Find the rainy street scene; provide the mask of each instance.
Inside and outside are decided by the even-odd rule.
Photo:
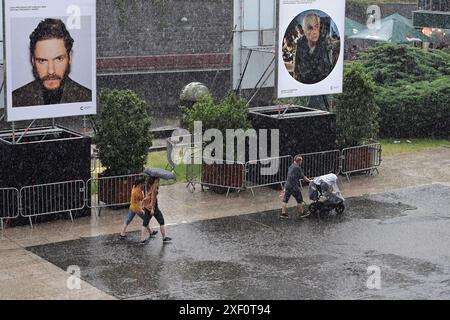
[[[446,0],[313,0],[309,1],[267,0],[4,0],[0,5],[2,11],[0,65],[3,75],[0,96],[0,300],[126,300],[178,302],[166,312],[180,317],[269,316],[277,313],[276,302],[318,300],[450,300],[450,2]],[[209,307],[207,301],[234,302],[224,309]]]

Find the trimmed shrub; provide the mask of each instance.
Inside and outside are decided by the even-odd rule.
[[[396,137],[400,138],[415,137],[431,137],[448,138],[450,134],[450,54],[444,50],[424,50],[403,45],[383,44],[370,49],[361,58],[361,63],[368,71],[374,80],[377,86],[376,102],[380,108],[380,135],[384,137]]]
[[[387,137],[406,138],[413,137],[450,138],[450,79],[447,77],[440,78],[431,82],[425,81],[394,87],[380,88],[379,93],[376,98],[377,103],[381,110],[381,119],[380,136]]]
[[[246,130],[252,127],[249,118],[249,111],[245,100],[237,98],[234,94],[230,94],[224,99],[217,104],[216,104],[211,96],[206,96],[204,97],[190,108],[185,110],[184,117],[184,122],[187,126],[189,131],[193,133],[195,121],[201,121],[203,126],[203,130],[215,128],[222,132],[225,137],[225,129],[241,129]]]
[[[93,140],[99,150],[99,157],[102,165],[106,167],[105,175],[121,175],[138,173],[142,172],[147,157],[148,151],[152,144],[151,119],[148,113],[148,105],[146,101],[142,99],[134,92],[130,90],[117,90],[105,89],[101,91],[99,98],[100,110],[98,115],[94,120],[94,125],[95,132]]]
[[[378,122],[378,117],[379,109],[375,102],[375,96],[376,88],[372,79],[360,64],[353,63],[345,69],[343,93],[336,97],[335,102],[335,109],[338,133],[338,143],[341,148],[354,146],[362,144],[371,140],[376,139],[379,127]]]

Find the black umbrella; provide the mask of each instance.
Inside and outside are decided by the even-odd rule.
[[[167,180],[176,180],[176,178],[175,174],[169,171],[159,168],[146,168],[143,173],[153,177],[155,177]]]

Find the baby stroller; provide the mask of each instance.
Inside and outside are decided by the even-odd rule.
[[[330,216],[334,210],[337,215],[340,215],[344,212],[345,208],[344,202],[345,200],[341,194],[339,189],[337,185],[337,176],[334,174],[327,174],[313,179],[309,185],[309,198],[314,202],[309,205],[309,210],[312,215],[316,215],[320,216],[325,214]]]

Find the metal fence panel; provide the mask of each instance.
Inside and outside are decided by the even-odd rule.
[[[25,217],[29,217],[49,214],[75,210],[80,210],[84,208],[85,204],[85,182],[81,180],[70,181],[29,186],[22,187],[20,191],[21,216]]]
[[[140,174],[133,174],[131,175],[114,176],[106,177],[92,178],[87,181],[88,192],[86,201],[89,208],[97,208],[113,206],[120,206],[129,204],[133,183],[140,178],[145,179],[146,175]]]
[[[181,135],[179,136],[175,136],[171,137],[166,140],[166,152],[168,165],[172,171],[174,170],[178,164],[187,162],[191,162],[191,160],[195,155],[195,146],[192,141],[192,135]],[[190,161],[183,161],[188,159]]]
[[[263,159],[248,161],[245,165],[245,184],[246,188],[253,188],[274,185],[278,184],[282,184],[286,182],[288,169],[293,161],[293,157],[289,155],[287,156],[275,157]]]
[[[376,169],[381,163],[381,143],[375,143],[366,145],[348,148],[342,150],[342,166],[341,173],[347,175],[354,172],[365,171]]]
[[[19,193],[18,189],[14,188],[0,188],[0,219],[4,219],[17,218],[19,215]]]
[[[340,168],[340,162],[341,152],[338,150],[332,150],[326,151],[312,153],[302,154],[298,155],[303,157],[302,168],[306,176],[311,178],[320,176],[331,173],[339,174]]]
[[[215,163],[204,158],[203,163],[201,167],[201,185],[220,187],[232,189],[244,189],[244,173],[245,167],[243,163],[236,161],[223,161],[223,163]]]
[[[200,164],[189,164],[187,165],[186,166],[186,179],[188,183],[188,187],[190,185],[195,186],[195,184],[199,184],[201,183],[202,171],[202,165]]]

